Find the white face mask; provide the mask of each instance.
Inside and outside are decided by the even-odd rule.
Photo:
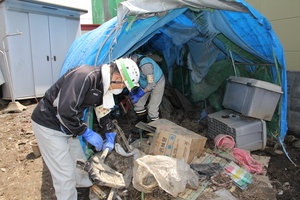
[[[116,95],[120,94],[123,90],[124,89],[112,89],[114,90],[109,90],[111,93]]]

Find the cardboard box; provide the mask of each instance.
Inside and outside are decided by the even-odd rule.
[[[163,155],[180,159],[184,158],[188,164],[196,157],[199,157],[203,151],[207,140],[207,138],[178,125],[166,119],[160,119],[155,121],[147,124],[151,126],[156,127],[155,135],[154,136],[153,141],[150,147],[150,154],[157,155]]]

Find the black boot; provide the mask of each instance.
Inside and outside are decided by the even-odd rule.
[[[141,122],[147,123],[148,119],[147,114],[147,110],[145,109],[146,110],[138,111],[136,112],[138,119],[138,121],[143,121]]]

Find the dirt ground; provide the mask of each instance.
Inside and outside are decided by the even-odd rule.
[[[35,200],[39,199],[46,200],[56,200],[50,174],[41,156],[37,157],[33,154],[30,143],[35,140],[34,134],[31,127],[30,118],[32,112],[36,105],[36,100],[25,100],[20,102],[28,108],[20,113],[12,113],[0,114],[0,168],[0,200],[12,200],[16,199],[29,200]],[[245,191],[237,190],[234,192],[234,196],[241,200],[252,199],[266,199],[264,195],[258,193],[275,193],[277,200],[293,200],[300,199],[300,149],[286,145],[286,149],[290,157],[297,166],[293,164],[282,151],[281,147],[271,142],[264,151],[257,151],[252,153],[259,155],[267,156],[271,157],[267,171],[267,175],[273,187],[271,191],[264,191],[252,184]],[[192,131],[205,134],[205,126],[197,122],[198,114],[186,113],[182,115],[176,113],[169,115],[170,119],[186,125]],[[152,193],[145,195],[145,199],[171,199],[171,196],[160,190],[157,190]],[[141,199],[140,193],[136,193],[127,199]],[[0,109],[3,110],[8,104],[2,104]],[[210,145],[212,141],[208,140],[207,145]]]

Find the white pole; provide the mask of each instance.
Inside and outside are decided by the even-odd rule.
[[[10,69],[7,56],[6,52],[7,50],[6,51],[4,40],[6,37],[18,35],[22,35],[22,32],[16,32],[18,33],[9,34],[5,34],[7,35],[2,38],[2,45],[3,51],[0,51],[4,56],[4,61],[6,68],[8,76],[9,81],[9,85],[12,101],[13,102],[15,102],[15,97],[13,89],[13,85]]]

